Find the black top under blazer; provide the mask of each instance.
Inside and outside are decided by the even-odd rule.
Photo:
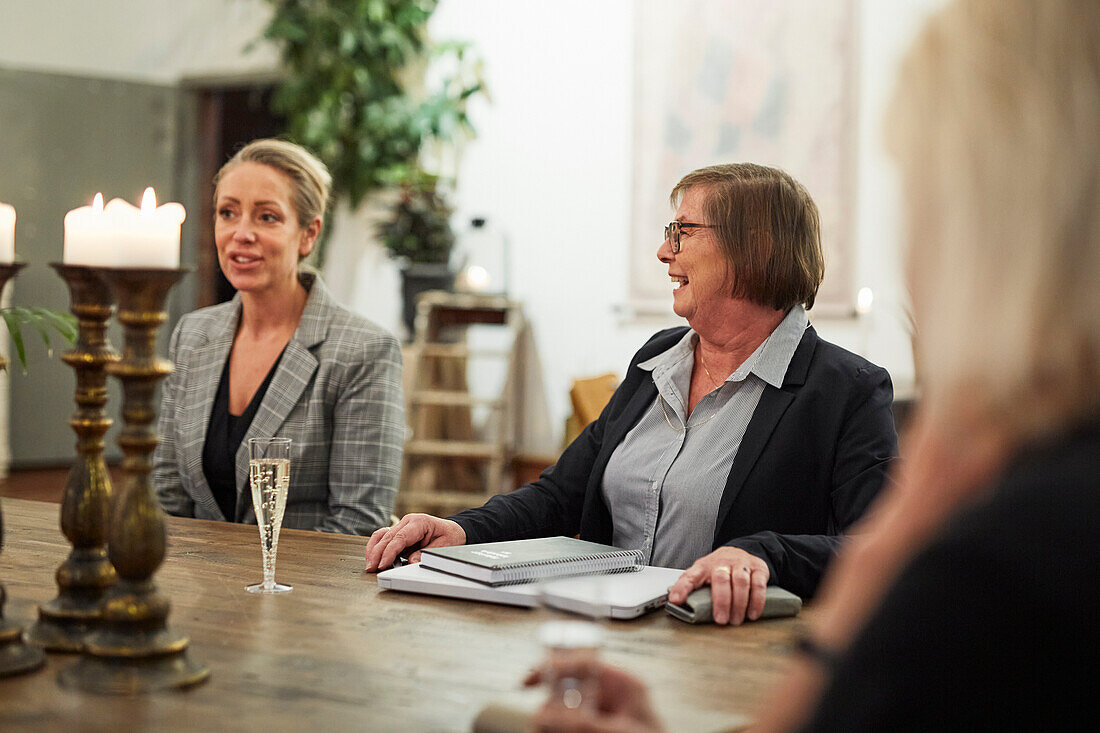
[[[832,672],[807,731],[1084,731],[1100,717],[1100,698],[1095,694],[1100,632],[1095,613],[1100,601],[1100,544],[1096,541],[1100,518],[1100,414],[1081,424],[1024,444],[989,486],[971,492],[975,502],[952,515],[901,572]]]
[[[713,549],[726,545],[743,549],[768,563],[770,581],[804,597],[813,595],[825,567],[841,542],[840,535],[861,516],[885,482],[888,465],[898,452],[892,412],[892,385],[887,371],[821,338],[808,326],[789,364],[782,388],[766,385],[731,467],[714,526]],[[688,329],[680,327],[658,332],[635,354],[625,377],[598,419],[590,424],[538,480],[452,517],[465,530],[468,543],[575,534],[586,540],[610,544],[612,536],[612,512],[602,491],[603,473],[613,451],[656,399],[657,391],[650,372],[636,366],[670,348],[682,338]]]

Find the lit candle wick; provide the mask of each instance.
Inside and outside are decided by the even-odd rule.
[[[155,192],[152,187],[147,187],[144,192],[142,199],[140,211],[143,216],[151,215],[156,209],[156,203]]]

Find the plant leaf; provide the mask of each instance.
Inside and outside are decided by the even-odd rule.
[[[26,371],[26,358],[24,345],[21,332],[20,321],[17,315],[13,313],[10,310],[6,309],[0,313],[6,324],[15,347],[16,353],[23,370]]]
[[[24,318],[24,323],[29,323],[39,334],[48,353],[52,356],[52,346],[50,338],[50,331],[46,319],[35,317]]]
[[[36,307],[31,310],[35,315],[47,322],[64,338],[71,344],[74,344],[78,335],[77,323],[78,323],[76,316],[68,313],[61,313],[42,307]]]

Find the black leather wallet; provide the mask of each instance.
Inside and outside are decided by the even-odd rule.
[[[679,604],[666,603],[665,609],[667,613],[684,622],[696,624],[713,622],[711,587],[707,585],[699,588],[689,594],[683,603]],[[802,607],[801,598],[777,586],[767,586],[765,605],[760,617],[761,619],[797,616]]]

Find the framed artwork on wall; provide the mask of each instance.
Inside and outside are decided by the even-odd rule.
[[[634,312],[668,312],[672,294],[666,268],[655,256],[664,225],[673,217],[667,196],[677,181],[690,170],[718,163],[751,162],[783,168],[806,187],[819,207],[827,274],[812,314],[839,316],[853,314],[858,108],[858,21],[856,0],[791,0],[780,3],[758,0],[680,0],[676,2],[645,0],[635,6],[633,171],[630,299]]]

